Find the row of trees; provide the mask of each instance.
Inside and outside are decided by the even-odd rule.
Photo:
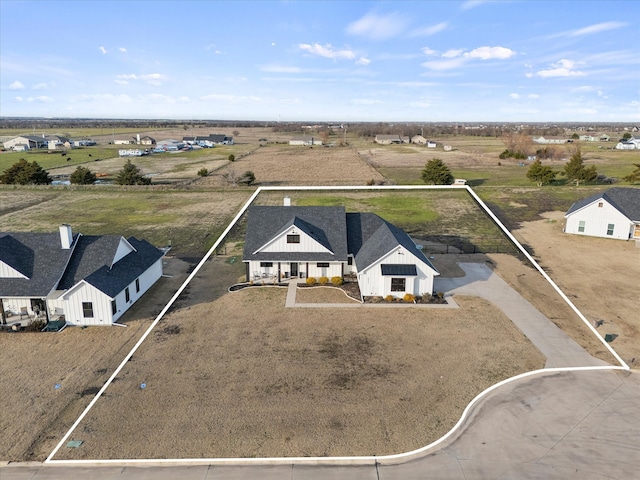
[[[584,160],[580,151],[577,151],[564,166],[562,171],[553,170],[550,166],[543,165],[539,159],[533,162],[526,174],[528,179],[541,186],[553,183],[558,175],[565,176],[568,183],[575,183],[576,187],[583,183],[588,183],[595,182],[598,178],[598,173],[594,165],[588,166],[584,166]],[[453,183],[454,178],[450,170],[440,159],[434,158],[427,163],[422,171],[421,178],[426,184],[437,185],[449,185]],[[624,177],[623,180],[632,183],[640,182],[640,164],[634,164],[636,168],[630,175]]]

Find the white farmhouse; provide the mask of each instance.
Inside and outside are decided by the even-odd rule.
[[[614,187],[574,203],[565,215],[566,220],[565,233],[593,236],[626,240],[633,238],[640,241],[640,189],[630,188]]]
[[[407,293],[416,295],[433,294],[433,278],[439,274],[408,234],[373,213],[346,213],[344,207],[301,207],[291,206],[285,201],[285,206],[254,206],[249,209],[243,259],[245,263],[247,280],[317,277],[343,277],[347,275],[356,275],[362,296],[393,296],[402,297]]]
[[[30,319],[39,318],[48,322],[62,320],[68,325],[113,325],[162,275],[162,259],[164,252],[143,240],[118,236],[85,236],[81,234],[73,235],[70,225],[62,225],[57,233],[40,233],[22,232],[0,233],[0,312],[3,322],[11,315],[25,316]]]

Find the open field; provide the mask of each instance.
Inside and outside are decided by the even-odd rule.
[[[250,195],[251,191],[240,189],[216,191],[192,191],[105,187],[100,189],[86,188],[72,189],[41,187],[40,188],[0,189],[0,219],[3,231],[32,231],[45,232],[56,231],[61,223],[70,224],[74,231],[88,235],[101,234],[111,234],[143,238],[158,246],[172,245],[174,255],[200,258],[207,251]]]

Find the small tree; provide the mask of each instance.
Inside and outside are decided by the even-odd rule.
[[[580,182],[592,182],[596,180],[598,175],[595,166],[585,167],[583,158],[579,149],[571,156],[570,161],[565,164],[563,175],[564,174],[569,182],[575,182],[576,186],[579,186]]]
[[[75,171],[71,174],[70,179],[71,184],[89,185],[95,183],[96,179],[97,179],[96,175],[87,168],[80,166],[78,166]]]
[[[622,138],[624,140],[629,140],[631,137],[632,136],[631,133],[628,132],[624,133],[624,134]]]
[[[132,163],[130,159],[128,159],[123,168],[119,171],[117,176],[114,182],[119,185],[147,185],[151,184],[151,179],[144,177],[138,167]]]
[[[235,158],[234,154],[229,154],[228,159],[230,162],[234,162],[235,160]]]
[[[249,185],[253,184],[255,181],[255,176],[253,172],[251,171],[246,171],[242,176],[237,179],[237,184]]]
[[[422,172],[421,178],[426,184],[439,185],[449,185],[453,183],[454,178],[450,170],[440,159],[435,158],[427,162]]]
[[[536,182],[539,187],[546,184],[552,183],[555,179],[558,173],[558,172],[553,170],[551,167],[542,165],[540,160],[535,160],[531,165],[526,175],[529,180]]]
[[[3,172],[0,176],[0,182],[7,184],[16,184],[25,185],[29,184],[44,185],[51,184],[52,180],[44,169],[35,161],[31,162],[26,161],[24,158],[20,158],[19,161]]]
[[[623,176],[623,180],[630,183],[636,183],[640,182],[640,163],[636,164],[634,164],[636,168],[632,173],[628,175],[624,177]]]

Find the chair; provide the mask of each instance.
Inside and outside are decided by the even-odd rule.
[[[23,316],[25,316],[29,317],[28,311],[27,307],[21,307],[20,310],[20,318],[21,320]]]

